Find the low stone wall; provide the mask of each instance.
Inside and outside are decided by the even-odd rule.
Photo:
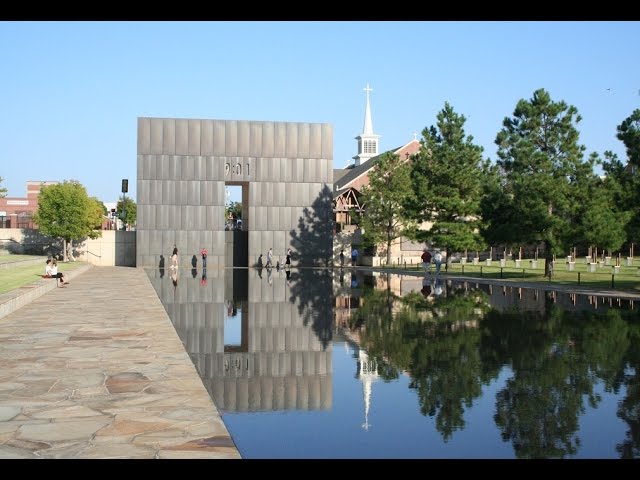
[[[0,263],[0,270],[4,269],[6,270],[24,266],[36,265],[38,264],[45,265],[46,261],[46,257],[41,257],[43,258],[25,259],[27,260],[12,261]]]
[[[0,295],[0,319],[10,314],[33,301],[51,290],[57,288],[58,279],[43,278],[32,283]],[[72,280],[81,274],[94,267],[91,265],[84,265],[71,271],[65,272],[65,276],[68,280]]]

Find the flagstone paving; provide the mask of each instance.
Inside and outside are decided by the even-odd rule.
[[[240,455],[147,276],[143,269],[123,267],[95,267],[73,279],[66,288],[53,289],[35,300],[0,319],[0,458],[208,458],[239,459]]]

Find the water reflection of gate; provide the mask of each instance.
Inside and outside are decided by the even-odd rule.
[[[304,315],[308,315],[298,298],[290,298],[290,287],[283,271],[259,275],[256,269],[213,269],[207,271],[206,285],[188,275],[183,275],[175,290],[171,281],[160,277],[157,271],[148,271],[150,278],[177,332],[217,407],[222,410],[235,411],[257,411],[290,409],[311,410],[332,408],[332,345],[324,347],[309,323],[305,325]],[[246,292],[232,298],[236,302],[242,302],[242,338],[240,347],[224,348],[224,322],[227,312],[229,296],[238,291],[228,286],[240,284],[248,285]],[[229,276],[245,276],[239,280],[235,278],[229,282]]]

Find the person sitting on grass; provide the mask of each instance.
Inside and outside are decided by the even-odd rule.
[[[52,264],[51,266],[52,260],[47,258],[45,270],[45,275],[44,273],[43,278],[52,278]]]
[[[51,264],[51,277],[53,278],[57,278],[58,286],[62,287],[66,284],[70,283],[64,279],[64,275],[60,272],[58,272],[57,261],[54,259]]]

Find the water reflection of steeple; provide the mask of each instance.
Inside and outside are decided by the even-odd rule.
[[[378,365],[375,359],[370,359],[367,353],[358,347],[357,374],[357,378],[362,382],[364,406],[364,418],[365,420],[362,426],[365,430],[368,430],[370,426],[369,421],[369,414],[371,402],[372,389],[372,385],[379,377],[377,370]]]

